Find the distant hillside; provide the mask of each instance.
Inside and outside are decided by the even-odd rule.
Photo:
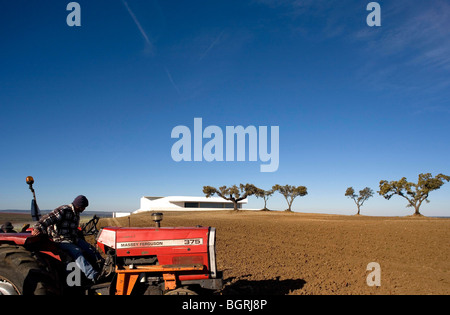
[[[112,217],[113,212],[103,211],[87,211],[89,210],[82,212],[81,216],[85,217],[86,216],[92,216],[96,215],[99,217]],[[4,210],[0,210],[0,214],[11,214],[30,215],[31,217],[30,210],[23,210],[11,209],[8,209]],[[44,215],[52,211],[53,210],[40,210],[42,216],[43,215]]]

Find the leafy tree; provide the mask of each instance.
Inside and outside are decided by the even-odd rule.
[[[264,202],[264,206],[263,210],[269,210],[267,207],[267,201],[269,198],[269,197],[273,195],[274,191],[275,190],[266,190],[258,188],[257,189],[255,193],[255,196],[258,198],[263,198]]]
[[[360,215],[360,207],[363,206],[364,202],[373,196],[373,190],[368,187],[364,188],[364,189],[359,191],[359,195],[355,194],[353,187],[349,187],[346,191],[345,196],[346,196],[354,200],[358,210],[357,215]]]
[[[439,189],[444,183],[444,181],[450,181],[450,176],[439,174],[434,178],[430,172],[425,174],[419,174],[417,183],[408,182],[406,178],[404,177],[398,181],[391,181],[381,180],[379,185],[380,189],[379,194],[388,200],[394,195],[398,195],[408,200],[408,204],[407,207],[414,207],[415,211],[414,215],[420,215],[419,209],[423,202],[424,201],[429,202],[428,197],[430,192]]]
[[[291,207],[293,202],[296,197],[300,196],[304,196],[308,194],[307,192],[307,188],[304,186],[294,186],[288,185],[282,186],[277,184],[272,187],[273,192],[274,191],[279,191],[285,198],[288,204],[288,209],[284,210],[290,212],[292,212]]]
[[[257,187],[252,184],[240,184],[239,188],[235,185],[230,187],[224,186],[219,187],[219,189],[209,186],[203,186],[203,193],[207,196],[205,197],[210,197],[214,195],[221,197],[226,200],[232,201],[234,205],[234,210],[237,211],[238,209],[238,202],[243,200],[252,195],[256,193]]]

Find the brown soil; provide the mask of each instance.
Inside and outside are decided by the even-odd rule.
[[[420,217],[382,217],[346,216],[276,212],[248,211],[220,211],[216,212],[164,212],[163,226],[191,226],[200,225],[217,227],[217,252],[218,268],[224,272],[224,287],[221,294],[266,294],[270,295],[305,294],[450,294],[450,220]],[[381,268],[381,287],[368,287],[366,280],[371,271],[367,271],[367,265],[372,262],[378,262]],[[130,217],[131,226],[154,226],[149,213],[135,214]],[[101,225],[117,225],[128,226],[129,218],[118,219],[102,219]]]

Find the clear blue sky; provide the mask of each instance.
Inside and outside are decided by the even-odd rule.
[[[33,1],[17,0],[0,2],[0,209],[28,209],[31,195],[25,183],[25,176],[34,175],[40,209],[51,209],[72,201],[77,194],[85,194],[91,201],[90,210],[130,211],[138,209],[140,196],[202,195],[202,185],[221,186],[248,182],[267,189],[274,184],[306,185],[310,194],[294,201],[293,210],[303,212],[354,214],[357,207],[343,195],[349,185],[359,190],[369,185],[376,192],[380,179],[397,180],[404,176],[413,182],[421,172],[450,174],[450,5],[448,1],[380,1],[382,27],[369,27],[366,23],[368,1],[329,0],[299,1],[275,0],[226,1],[116,0],[78,1],[81,7],[81,27],[69,27],[66,23],[68,1]],[[203,117],[203,126],[280,126],[280,163],[277,173],[260,173],[260,162],[174,162],[171,157],[171,130],[178,125],[193,127],[194,117]],[[377,194],[362,207],[362,215],[405,215],[414,213],[400,196],[388,201]],[[424,215],[450,215],[450,183],[430,195],[431,203],[421,206]],[[279,194],[269,200],[269,208],[285,209],[285,201]],[[261,207],[263,201],[250,197],[248,208]]]

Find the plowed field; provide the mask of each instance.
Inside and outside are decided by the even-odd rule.
[[[245,294],[292,295],[316,294],[450,294],[450,219],[403,217],[380,217],[346,216],[277,212],[245,211],[219,211],[215,212],[164,212],[163,226],[191,226],[200,225],[217,227],[217,251],[218,269],[224,271],[225,286],[220,293],[224,295]],[[141,226],[154,226],[149,213],[143,213],[124,218],[100,220],[100,225]],[[367,271],[367,265],[372,262],[378,263],[381,269],[381,286],[368,286],[366,280],[371,271]]]

